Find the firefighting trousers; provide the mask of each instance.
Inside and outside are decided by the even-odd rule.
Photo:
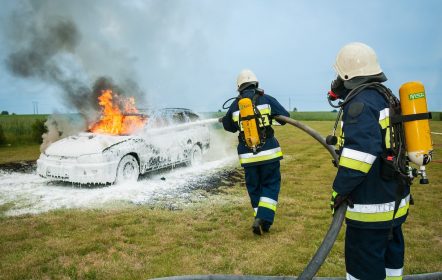
[[[402,279],[404,263],[404,240],[401,226],[393,227],[393,235],[391,239],[389,237],[390,229],[364,229],[347,226],[345,241],[345,258],[347,275],[347,279],[373,280],[392,279],[398,280]]]
[[[267,164],[244,167],[246,184],[252,207],[254,208],[256,217],[264,220],[266,226],[269,228],[274,219],[280,188],[281,179],[280,168],[280,161],[275,161]]]

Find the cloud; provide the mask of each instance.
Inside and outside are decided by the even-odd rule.
[[[19,47],[11,48],[5,60],[6,69],[15,76],[25,79],[37,79],[56,86],[59,93],[56,97],[67,107],[73,107],[84,116],[87,122],[93,121],[99,113],[97,98],[101,93],[93,88],[105,79],[110,86],[119,90],[118,94],[129,94],[136,97],[139,102],[143,102],[145,95],[134,79],[133,60],[130,54],[121,49],[114,49],[107,40],[97,41],[102,35],[98,28],[94,33],[87,32],[83,33],[78,26],[79,21],[84,24],[76,11],[84,11],[86,6],[80,6],[86,3],[72,2],[65,2],[66,6],[61,6],[59,1],[56,5],[51,1],[22,1],[9,16],[11,23],[8,27],[7,33],[14,35],[8,39]],[[104,28],[108,32],[117,33],[117,25],[113,24],[113,30]],[[90,22],[89,29],[101,24]],[[74,11],[67,15],[66,11]],[[95,44],[87,44],[92,41]]]
[[[324,97],[334,73],[331,67],[337,52],[344,44],[354,41],[362,41],[374,47],[390,79],[388,85],[394,90],[411,77],[418,79],[423,75],[422,67],[427,67],[431,77],[439,70],[437,64],[440,57],[442,31],[438,28],[439,16],[442,10],[440,1],[426,1],[425,5],[411,1],[344,1],[337,3],[326,1],[303,2],[295,1],[251,1],[247,0],[203,1],[194,0],[182,1],[165,0],[157,1],[132,1],[98,0],[60,1],[39,0],[35,1],[11,1],[5,5],[8,16],[17,16],[19,25],[14,27],[5,20],[1,21],[2,27],[9,26],[8,35],[0,48],[15,49],[22,46],[23,33],[20,25],[30,25],[27,13],[36,14],[42,19],[58,16],[72,21],[81,35],[81,39],[75,49],[75,56],[91,81],[103,75],[113,77],[115,82],[130,79],[137,82],[150,106],[161,107],[188,107],[201,111],[218,110],[225,99],[235,95],[235,78],[241,69],[250,68],[256,72],[266,92],[282,100],[292,99],[292,103],[300,110],[330,110]]]

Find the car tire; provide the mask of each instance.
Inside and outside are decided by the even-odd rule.
[[[117,168],[116,181],[115,181],[118,185],[118,183],[127,182],[134,182],[138,180],[139,174],[139,166],[138,162],[134,156],[130,155],[126,155],[121,159]]]
[[[189,153],[189,158],[188,165],[190,166],[194,166],[200,164],[202,161],[202,150],[200,146],[196,144],[195,143]]]

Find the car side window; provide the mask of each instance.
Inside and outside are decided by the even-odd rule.
[[[165,109],[151,115],[149,122],[155,127],[159,127],[171,125],[176,124],[181,124],[196,121],[200,119],[199,115],[189,110],[183,109],[184,110],[178,109]]]
[[[189,121],[193,122],[194,121],[199,120],[199,116],[196,114],[192,112],[186,112],[186,116],[188,120]]]
[[[172,116],[172,119],[174,123],[182,124],[183,123],[191,122],[195,121],[199,119],[199,116],[196,114],[192,112],[188,111],[182,111],[178,112],[174,112]]]
[[[173,114],[172,118],[174,123],[178,123],[179,124],[187,122],[186,119],[186,117],[183,112],[177,112]]]

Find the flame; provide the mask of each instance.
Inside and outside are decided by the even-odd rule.
[[[138,111],[135,106],[135,101],[133,97],[125,98],[119,96],[108,89],[102,91],[102,94],[98,98],[99,104],[102,108],[102,112],[99,120],[89,126],[89,131],[96,133],[100,133],[116,135],[122,135],[132,134],[144,126],[147,120],[145,116],[138,114]]]

